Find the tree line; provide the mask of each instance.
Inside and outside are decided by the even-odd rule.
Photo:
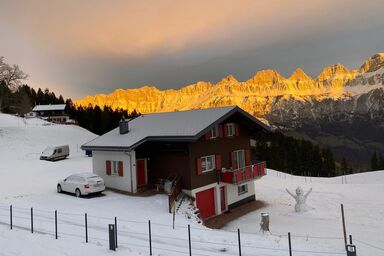
[[[372,155],[371,158],[370,165],[371,163],[371,170],[384,170],[384,158],[382,154],[375,151]]]
[[[321,148],[317,145],[312,144],[311,142],[303,139],[297,139],[293,137],[287,136],[280,132],[276,132],[269,134],[263,134],[255,138],[256,142],[256,147],[254,152],[256,159],[265,160],[269,168],[296,175],[306,175],[324,177],[331,177],[341,173],[350,172],[350,170],[344,158],[344,166],[337,166],[332,152],[329,147],[327,148]]]

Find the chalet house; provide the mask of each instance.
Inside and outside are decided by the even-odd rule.
[[[66,123],[69,119],[69,115],[65,113],[65,109],[66,105],[64,104],[51,104],[47,105],[37,105],[32,109],[32,113],[35,113],[35,117],[36,116],[47,121],[57,123]]]
[[[207,218],[232,209],[242,204],[255,200],[254,180],[265,175],[265,163],[256,161],[252,158],[250,141],[253,135],[270,131],[268,127],[252,116],[238,107],[229,107],[151,114],[143,115],[129,121],[122,120],[119,127],[83,145],[82,150],[92,150],[93,164],[93,172],[101,176],[105,181],[107,187],[137,194],[143,186],[158,184],[167,179],[174,177],[179,177],[179,183],[183,192],[193,197],[202,217]]]

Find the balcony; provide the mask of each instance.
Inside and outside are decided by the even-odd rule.
[[[261,162],[241,168],[233,170],[231,169],[226,169],[222,170],[220,174],[221,182],[228,183],[236,185],[253,180],[260,178],[265,175],[266,163],[264,162]]]

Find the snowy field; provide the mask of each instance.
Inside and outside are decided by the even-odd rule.
[[[159,195],[148,197],[128,196],[106,191],[103,196],[76,198],[72,195],[56,193],[56,181],[73,173],[91,171],[91,160],[79,148],[81,144],[93,139],[95,135],[79,127],[70,125],[52,125],[37,119],[26,120],[8,115],[0,114],[0,255],[149,255],[148,228],[148,219],[152,224],[152,237],[153,255],[188,255],[188,241],[187,224],[191,225],[192,255],[238,255],[237,228],[241,229],[242,255],[288,255],[287,232],[291,232],[292,237],[293,255],[347,255],[344,251],[340,207],[340,203],[344,204],[347,228],[347,233],[352,235],[358,251],[358,255],[384,255],[384,171],[346,176],[347,184],[342,184],[341,176],[329,179],[296,177],[269,170],[267,176],[255,182],[255,186],[258,199],[266,201],[268,206],[230,223],[220,231],[210,230],[187,218],[181,213],[176,214],[176,228],[172,230],[172,217],[168,212],[167,196]],[[293,191],[299,184],[306,191],[312,187],[313,191],[308,198],[309,212],[298,214],[294,212],[294,201],[285,191],[285,187]],[[71,153],[68,159],[56,162],[39,161],[39,156],[46,146],[69,144]],[[108,250],[108,236],[107,225],[114,222],[115,215],[118,220],[118,236],[119,248],[115,253]],[[260,213],[269,212],[271,234],[263,234],[259,232]],[[84,216],[86,212],[88,216],[89,243],[85,243]],[[54,236],[54,210],[58,210],[58,241]],[[34,235],[30,231],[30,207],[34,210]],[[9,205],[13,205],[13,231],[9,226]]]

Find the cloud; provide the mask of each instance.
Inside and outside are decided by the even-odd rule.
[[[172,1],[168,0],[150,1],[141,0],[81,1],[38,0],[22,1],[0,0],[0,32],[4,41],[0,43],[0,55],[5,55],[10,63],[19,63],[30,76],[34,86],[46,86],[61,90],[70,97],[80,97],[86,94],[108,92],[117,87],[133,87],[145,84],[155,84],[161,87],[175,87],[198,80],[216,80],[220,74],[231,73],[242,77],[262,67],[270,65],[282,68],[285,73],[294,65],[300,64],[314,72],[319,68],[319,60],[328,56],[332,61],[333,48],[341,49],[340,61],[360,51],[367,52],[360,37],[369,34],[373,45],[378,46],[384,41],[382,36],[375,37],[373,28],[379,31],[384,22],[381,13],[381,2],[373,0],[368,2],[345,0],[334,1],[326,0],[305,1],[301,0],[256,0],[232,1],[228,0],[200,1]],[[353,45],[354,49],[347,47],[348,51],[343,51],[342,44]],[[351,41],[342,41],[343,35]]]

